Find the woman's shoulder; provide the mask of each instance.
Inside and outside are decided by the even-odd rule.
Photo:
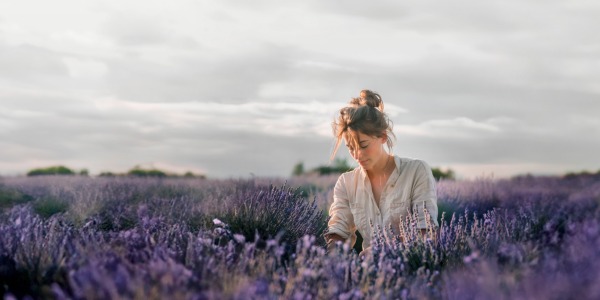
[[[357,167],[353,169],[344,173],[340,174],[339,178],[342,179],[346,179],[353,178],[357,176],[360,176],[362,171],[360,167]]]
[[[343,173],[339,176],[335,185],[335,189],[337,190],[339,188],[344,188],[348,191],[349,190],[351,186],[356,186],[357,181],[358,182],[361,175],[361,171],[360,167],[358,167],[354,169]]]
[[[402,157],[400,157],[396,156],[396,161],[398,165],[399,162],[399,165],[400,169],[418,171],[424,169],[426,170],[430,168],[427,162],[423,160],[414,158]]]

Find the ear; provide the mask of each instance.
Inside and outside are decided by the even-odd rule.
[[[384,133],[380,138],[382,144],[383,144],[387,143],[388,139],[388,138],[387,134]]]

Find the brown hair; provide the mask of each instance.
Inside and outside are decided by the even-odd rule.
[[[375,92],[368,90],[361,90],[359,98],[352,98],[348,106],[340,109],[338,118],[332,124],[334,136],[336,141],[331,159],[335,156],[343,137],[349,142],[353,144],[358,148],[358,142],[357,133],[359,132],[366,135],[378,137],[387,136],[387,147],[391,150],[393,143],[390,137],[395,137],[392,128],[392,123],[384,112],[384,106],[381,96]]]

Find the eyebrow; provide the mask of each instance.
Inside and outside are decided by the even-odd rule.
[[[364,140],[362,141],[357,142],[360,144],[370,141],[368,140]],[[346,143],[345,145],[348,147],[350,147],[350,145]]]

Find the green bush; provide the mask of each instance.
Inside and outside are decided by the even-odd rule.
[[[150,197],[150,193],[144,193],[140,191],[134,191],[129,197],[122,199],[107,199],[103,201],[96,218],[98,229],[102,231],[120,231],[134,228],[138,223],[138,219],[136,211],[137,207],[143,203],[147,197]]]
[[[140,177],[161,177],[159,178],[167,177],[166,173],[160,170],[154,169],[146,170],[138,168],[134,168],[127,173],[127,175],[131,176]]]
[[[116,174],[112,172],[102,172],[97,176],[102,177],[115,177],[119,174]]]
[[[321,192],[321,189],[316,185],[312,183],[308,183],[297,187],[295,191],[296,195],[297,195],[301,197],[310,198],[316,194],[316,193]]]
[[[447,171],[443,171],[439,168],[431,168],[432,172],[435,179],[438,181],[441,179],[453,180],[455,179],[455,175],[453,170],[449,169]]]
[[[460,214],[464,212],[464,208],[461,208],[458,203],[454,203],[447,201],[438,201],[438,216],[437,218],[438,224],[442,224],[442,217],[447,222],[451,221],[453,217],[457,218],[461,215]]]
[[[206,179],[206,175],[202,174],[195,174],[190,171],[188,171],[181,175],[160,170],[156,169],[151,169],[147,170],[136,167],[125,173],[114,173],[109,171],[105,171],[98,174],[99,177],[117,177],[126,176],[148,178],[175,178],[198,179]]]
[[[46,219],[57,213],[62,213],[67,211],[70,205],[66,201],[58,199],[47,197],[49,198],[43,198],[33,203],[33,208],[35,212],[43,218]]]
[[[34,169],[29,171],[27,174],[27,176],[51,175],[75,175],[74,171],[64,166],[53,166],[51,167]]]
[[[137,218],[133,212],[129,210],[118,213],[117,215],[113,215],[106,211],[101,211],[99,215],[98,229],[102,231],[119,231],[128,230],[134,228],[138,223]]]
[[[303,174],[304,174],[304,166],[303,162],[298,162],[294,167],[292,173],[293,176],[299,176]]]
[[[11,208],[12,206],[29,202],[33,201],[33,197],[22,193],[15,189],[8,188],[0,186],[0,213],[5,209]]]
[[[184,178],[191,178],[206,179],[206,175],[202,174],[195,174],[192,172],[191,171],[187,171],[181,176]],[[179,177],[179,175],[175,175],[174,177]],[[173,177],[172,175],[171,177]]]
[[[320,175],[339,174],[344,173],[350,171],[354,169],[354,167],[350,166],[346,159],[336,159],[333,163],[333,165],[321,166],[320,166],[312,170],[316,172]]]

